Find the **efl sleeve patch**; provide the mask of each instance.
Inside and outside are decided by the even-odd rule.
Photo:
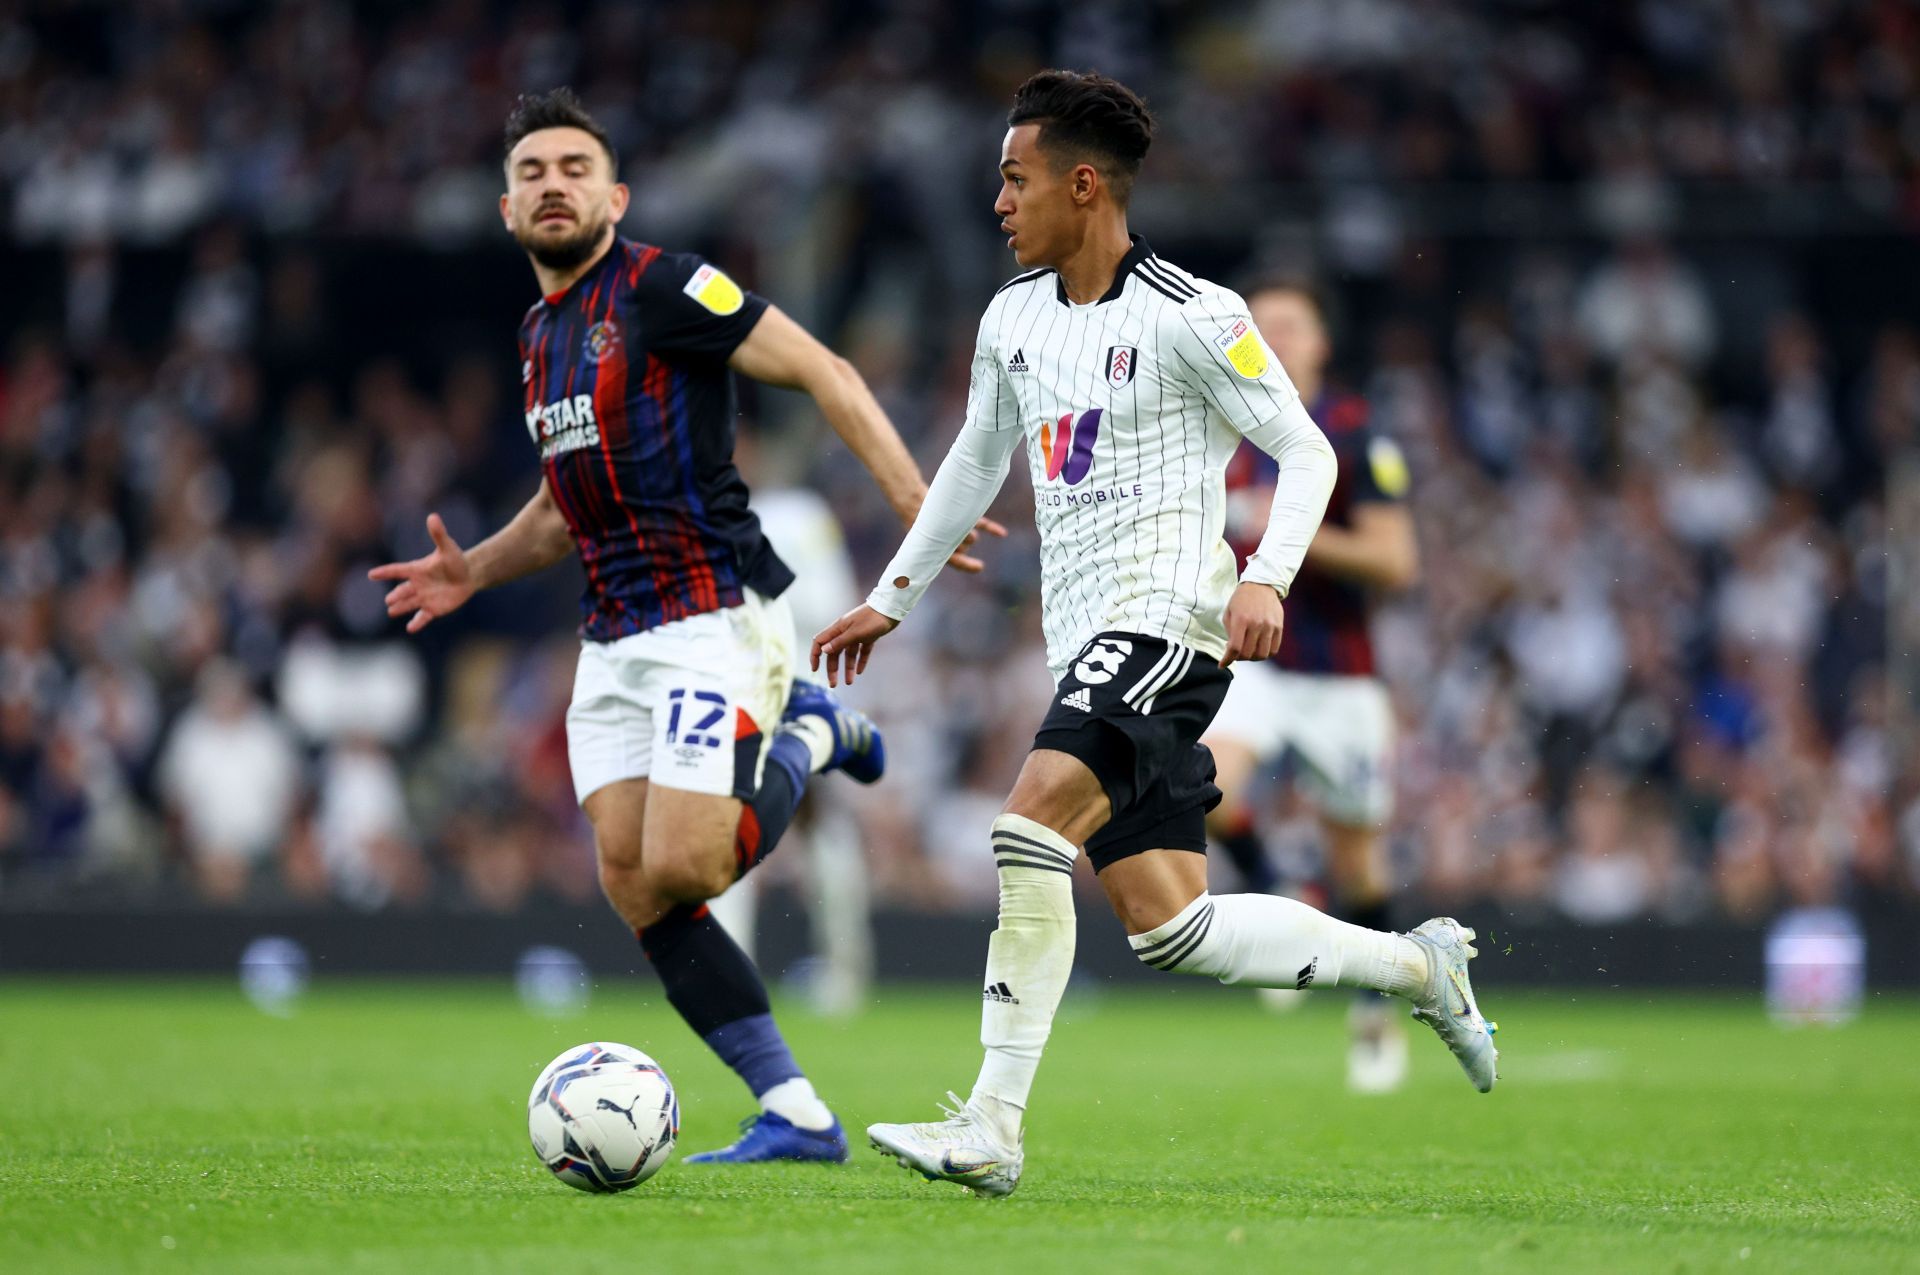
[[[741,289],[727,274],[710,264],[699,266],[682,290],[711,313],[723,316],[731,315],[739,311],[744,302],[744,295]]]
[[[1214,343],[1223,353],[1235,373],[1247,380],[1258,380],[1267,372],[1269,364],[1266,348],[1257,331],[1248,319],[1240,318],[1215,337]]]
[[[1384,495],[1397,500],[1404,497],[1410,485],[1410,469],[1402,451],[1392,440],[1375,436],[1369,444],[1367,453],[1369,466],[1374,483]]]

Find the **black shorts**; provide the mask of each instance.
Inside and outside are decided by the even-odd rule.
[[[1110,631],[1096,635],[1076,657],[1056,689],[1054,700],[1035,738],[1033,748],[1057,750],[1079,759],[1095,774],[1111,803],[1112,817],[1086,844],[1097,872],[1123,858],[1152,849],[1206,850],[1204,815],[1221,801],[1211,752],[1198,742],[1222,703],[1232,675],[1204,653],[1160,638]]]

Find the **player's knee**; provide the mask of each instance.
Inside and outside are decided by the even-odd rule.
[[[1079,847],[1055,831],[1017,814],[1003,814],[993,822],[993,861],[1000,874],[1000,921],[1017,918],[1068,926],[1073,925],[1073,860],[1079,856]]]
[[[647,867],[647,884],[657,893],[678,902],[702,902],[723,895],[735,878],[735,864],[729,854],[683,853],[661,856]]]

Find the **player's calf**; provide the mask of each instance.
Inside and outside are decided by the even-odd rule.
[[[1425,990],[1432,979],[1432,964],[1424,947],[1403,935],[1363,929],[1340,921],[1295,900],[1271,895],[1213,895],[1203,891],[1169,921],[1128,939],[1137,957],[1146,965],[1165,972],[1212,977],[1226,984],[1307,989],[1328,986],[1370,988],[1411,997]]]

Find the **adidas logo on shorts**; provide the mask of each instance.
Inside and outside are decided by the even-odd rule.
[[[1090,691],[1082,686],[1061,699],[1060,704],[1086,712],[1091,712]]]
[[[986,986],[983,996],[984,999],[1001,1003],[1013,1005],[1019,1005],[1019,1000],[1012,995],[1009,987],[1004,981]]]

